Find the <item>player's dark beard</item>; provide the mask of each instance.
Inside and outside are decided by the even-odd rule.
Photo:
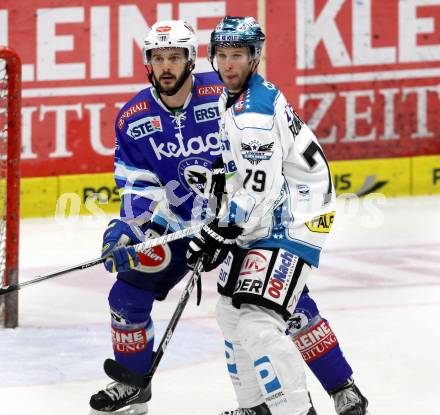
[[[181,75],[177,78],[174,86],[169,88],[163,88],[160,83],[155,76],[153,72],[149,73],[149,78],[150,82],[154,87],[160,95],[161,94],[171,96],[175,95],[180,89],[183,85],[188,77],[189,77],[191,73],[194,68],[194,64],[189,61]]]

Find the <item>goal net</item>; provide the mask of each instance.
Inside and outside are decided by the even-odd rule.
[[[12,49],[0,46],[0,286],[2,287],[18,283],[18,249],[19,227],[19,166],[21,143],[20,137],[21,105],[21,63],[19,57]],[[0,327],[15,328],[18,323],[18,294],[15,292],[0,296]]]

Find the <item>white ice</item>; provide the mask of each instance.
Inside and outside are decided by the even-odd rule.
[[[440,414],[440,368],[439,357],[440,333],[438,321],[440,317],[440,196],[413,198],[339,201],[337,219],[322,256],[321,267],[313,274],[308,284],[321,312],[330,322],[354,371],[357,384],[370,401],[370,414],[378,415]],[[20,328],[13,330],[0,330],[0,415],[87,415],[89,396],[106,385],[107,380],[102,369],[103,359],[112,357],[106,296],[114,277],[98,266],[85,271],[72,273],[22,290],[20,294]],[[214,318],[214,306],[216,299],[215,274],[203,276],[204,292],[202,305],[196,308],[194,298],[189,304],[154,379],[150,415],[215,415],[223,410],[236,408],[236,403],[223,358],[223,343]],[[40,274],[88,260],[99,256],[101,235],[108,218],[82,217],[65,221],[52,219],[22,220],[21,227],[20,260],[21,281],[25,281]],[[160,338],[182,290],[182,283],[173,290],[166,302],[157,304],[155,309],[156,339]],[[309,371],[308,382],[319,415],[334,415],[332,402]]]

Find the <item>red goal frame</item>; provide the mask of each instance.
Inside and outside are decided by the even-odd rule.
[[[7,123],[6,128],[7,134],[6,163],[6,197],[5,216],[6,226],[5,261],[5,270],[0,282],[4,285],[18,284],[19,242],[19,222],[20,218],[19,209],[20,187],[20,164],[21,142],[21,61],[19,56],[12,48],[0,46],[0,58],[6,62],[7,84]],[[18,291],[0,297],[0,325],[9,328],[18,327]]]

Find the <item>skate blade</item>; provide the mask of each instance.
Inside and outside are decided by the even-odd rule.
[[[111,414],[120,415],[144,415],[148,413],[148,407],[147,403],[139,403],[141,404],[136,404],[130,405],[124,408],[122,408],[116,411],[109,412],[103,411],[99,411],[92,409],[90,409],[90,411],[88,415],[107,415]]]

